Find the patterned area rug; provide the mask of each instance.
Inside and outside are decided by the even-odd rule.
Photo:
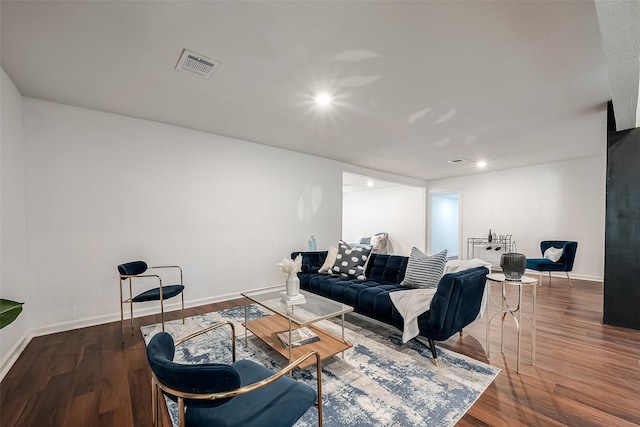
[[[438,348],[439,368],[434,365],[428,348],[414,340],[402,345],[400,331],[357,315],[347,315],[345,325],[345,337],[354,347],[344,352],[344,359],[338,355],[323,361],[323,426],[422,426],[426,425],[453,426],[468,410],[499,373],[500,369],[442,348]],[[237,360],[249,358],[277,371],[286,365],[286,360],[249,332],[248,344],[244,339],[244,306],[185,319],[184,326],[181,321],[165,323],[165,330],[177,339],[222,320],[233,320],[236,325]],[[176,349],[175,361],[187,363],[231,363],[229,328],[224,327],[193,339]],[[316,388],[315,367],[294,371],[294,378]],[[295,426],[317,426],[317,411],[312,407]],[[324,320],[316,325],[339,336],[341,332],[340,324]],[[141,327],[145,342],[162,329],[160,324]],[[269,314],[259,307],[252,305],[248,307],[249,320]],[[167,399],[169,411],[177,427],[177,405]]]

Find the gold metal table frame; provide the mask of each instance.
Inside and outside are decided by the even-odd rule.
[[[491,329],[491,323],[496,316],[501,316],[501,353],[504,354],[504,325],[505,319],[509,314],[513,318],[516,326],[517,332],[516,373],[519,374],[520,366],[520,361],[523,308],[532,305],[532,314],[530,319],[526,314],[524,317],[530,323],[531,331],[531,364],[535,366],[536,340],[536,292],[538,280],[530,277],[524,276],[519,280],[507,280],[504,274],[498,273],[487,274],[488,281],[501,284],[501,299],[499,303],[492,297],[490,283],[487,284],[489,287],[488,293],[489,297],[487,305],[486,328],[486,356],[490,361]],[[508,286],[517,286],[518,295],[516,305],[514,306],[510,305],[508,300],[506,291]],[[524,286],[531,287],[531,297],[523,303],[523,290]],[[501,310],[494,313],[490,313],[490,307],[493,305],[499,307]]]
[[[344,314],[353,311],[353,307],[349,306],[309,292],[300,291],[305,297],[306,303],[298,305],[287,305],[282,302],[280,294],[286,288],[283,285],[250,291],[240,293],[245,299],[245,320],[243,324],[245,328],[245,342],[247,338],[247,333],[251,332],[268,345],[290,361],[295,360],[301,354],[311,350],[317,351],[322,361],[341,352],[344,357],[344,351],[352,347],[352,343],[345,341]],[[284,345],[277,336],[277,333],[289,331],[289,341],[291,341],[291,331],[296,328],[307,326],[320,337],[319,341],[296,347],[289,347]],[[315,325],[319,321],[336,317],[341,317],[341,336],[336,336]],[[247,309],[249,302],[258,304],[274,313],[258,319],[248,320]],[[298,366],[303,369],[313,364],[313,360],[309,359]]]

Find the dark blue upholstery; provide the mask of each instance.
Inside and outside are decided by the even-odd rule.
[[[402,330],[404,326],[404,320],[391,301],[390,293],[408,291],[400,285],[404,277],[409,257],[371,253],[367,267],[365,280],[350,279],[317,272],[327,256],[327,252],[293,252],[292,259],[299,254],[303,255],[302,271],[299,276],[302,289],[340,302],[354,307],[354,311],[396,327]],[[421,335],[429,340],[435,358],[433,340],[445,340],[475,320],[479,313],[487,276],[489,272],[486,268],[481,267],[443,275],[428,311],[419,316],[418,321]],[[305,266],[305,262],[311,263]]]
[[[291,427],[317,400],[317,393],[313,388],[285,376],[268,385],[248,393],[231,398],[218,401],[209,401],[185,400],[186,412],[186,426],[243,426],[249,427],[270,426]],[[174,352],[174,341],[168,333],[160,332],[152,338],[147,348],[147,357],[152,370],[161,383],[178,391],[192,393],[212,393],[231,390],[255,383],[271,376],[274,372],[251,361],[243,360],[230,365],[220,364],[203,364],[187,365],[173,362]]]
[[[421,335],[438,341],[445,340],[475,320],[478,316],[486,282],[486,275],[490,272],[485,267],[478,267],[444,275],[431,302],[429,311],[418,317],[419,326],[421,331]]]
[[[160,332],[153,336],[147,347],[147,358],[152,370],[160,382],[169,387],[180,391],[194,393],[213,393],[232,390],[239,387],[241,383],[240,375],[234,367],[226,364],[205,364],[191,365],[174,363],[175,348],[173,338],[167,332]],[[221,404],[225,401],[186,401],[185,405],[188,405],[216,406]]]
[[[157,288],[150,289],[135,296],[132,300],[134,302],[155,301],[160,299],[160,291],[159,287]],[[184,290],[184,285],[168,285],[162,287],[163,299],[168,299],[178,295]]]
[[[556,262],[543,258],[533,258],[527,259],[526,268],[541,272],[564,272],[566,273],[571,285],[571,280],[568,273],[572,271],[575,259],[578,244],[576,241],[554,240],[549,240],[540,242],[541,255],[550,247],[563,248],[563,253],[560,259]]]
[[[148,268],[147,264],[143,261],[134,261],[118,265],[118,270],[121,275],[136,275],[143,274]]]

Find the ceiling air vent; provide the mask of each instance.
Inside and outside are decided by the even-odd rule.
[[[451,164],[457,164],[465,162],[465,159],[451,159],[453,160],[449,160],[447,161]]]
[[[220,66],[220,62],[208,58],[204,56],[185,49],[184,48],[176,66],[176,69],[194,74],[199,77],[208,80],[219,67]]]

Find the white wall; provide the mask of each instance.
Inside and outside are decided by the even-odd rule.
[[[574,160],[479,174],[471,176],[431,181],[428,186],[430,192],[461,190],[463,253],[466,258],[466,242],[468,237],[485,237],[490,229],[497,234],[512,234],[518,251],[530,257],[540,257],[539,242],[543,240],[564,239],[578,241],[577,255],[572,276],[602,281],[604,272],[604,240],[606,173],[606,156],[602,155]]]
[[[319,245],[339,240],[341,228],[340,222],[342,165],[337,162],[186,129],[33,99],[25,98],[26,184],[30,279],[38,288],[38,296],[29,302],[39,317],[35,325],[48,325],[100,317],[119,318],[117,264],[141,258],[152,264],[178,263],[183,267],[187,285],[186,298],[191,304],[238,295],[240,291],[279,283],[283,280],[276,264],[293,250],[305,249],[308,236],[315,234]]]
[[[395,254],[408,256],[413,246],[425,252],[425,229],[426,225],[425,214],[426,205],[425,196],[425,188],[400,185],[394,187],[350,192],[345,194],[343,198],[343,238],[348,241],[354,241],[358,237],[367,237],[382,231],[388,233]]]
[[[0,207],[0,298],[24,302],[23,311],[15,321],[0,331],[0,358],[2,369],[0,373],[0,379],[4,376],[23,348],[21,341],[26,334],[35,312],[30,297],[27,262],[25,211],[24,168],[24,157],[22,123],[22,97],[4,70],[0,68],[0,183],[0,192],[1,196]]]

